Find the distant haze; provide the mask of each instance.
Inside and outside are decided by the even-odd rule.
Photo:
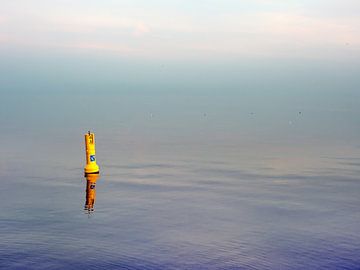
[[[353,143],[356,147],[360,133],[360,81],[359,77],[360,51],[360,2],[353,0],[284,1],[276,0],[235,1],[231,0],[177,1],[77,1],[14,0],[2,1],[0,12],[0,124],[4,135],[12,140],[16,134],[38,135],[76,129],[76,136],[91,128],[100,132],[129,130],[129,137],[140,136],[161,140],[172,135],[181,141],[186,138],[196,141],[204,141],[216,138],[220,141],[234,140],[235,144],[248,142],[252,145],[273,140],[292,145],[307,144],[311,147],[323,143],[334,145]]]
[[[360,33],[359,0],[319,0],[315,1],[248,0],[243,1],[223,0],[183,1],[179,0],[169,1],[162,0],[150,1],[139,0],[129,1],[108,0],[104,1],[84,0],[77,1],[59,0],[54,1],[40,0],[13,0],[1,2],[0,19],[0,48],[15,48],[33,51],[55,51],[78,52],[82,51],[105,52],[114,55],[149,58],[181,59],[185,57],[195,57],[216,58],[250,56],[264,57],[349,58],[359,57]]]

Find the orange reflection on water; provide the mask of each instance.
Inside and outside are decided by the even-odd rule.
[[[99,176],[99,174],[90,174],[86,175],[87,184],[86,189],[86,200],[84,208],[84,210],[87,210],[88,212],[89,213],[94,211],[94,207],[96,196],[96,182]]]

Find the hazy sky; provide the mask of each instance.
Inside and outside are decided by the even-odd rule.
[[[151,1],[143,0],[124,1],[120,0],[80,0],[76,1],[64,0],[0,0],[0,48],[14,48],[35,51],[63,51],[67,52],[90,51],[104,52],[123,56],[155,58],[214,57],[232,57],[253,56],[257,57],[346,58],[352,59],[360,56],[360,1],[356,0],[225,0],[155,0]]]

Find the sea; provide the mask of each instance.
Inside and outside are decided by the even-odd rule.
[[[0,206],[0,269],[326,269],[360,269],[360,81],[356,62],[314,59],[188,59],[136,59],[100,54],[29,53],[20,51],[8,55],[3,53],[0,68]],[[84,177],[85,155],[84,136],[89,130],[96,135],[96,157],[101,172],[91,180]]]

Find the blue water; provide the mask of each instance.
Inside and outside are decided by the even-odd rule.
[[[0,193],[0,269],[360,269],[360,161],[358,89],[359,83],[351,68],[341,71],[343,67],[313,65],[313,75],[305,64],[290,66],[284,62],[268,70],[264,65],[201,63],[186,67],[186,63],[166,63],[164,72],[161,63],[130,63],[122,61],[92,59],[97,64],[95,69],[82,61],[51,59],[23,59],[13,63],[2,76],[1,122]],[[89,128],[97,134],[97,157],[101,170],[97,181],[94,211],[84,211],[86,196],[86,180],[83,176],[84,156],[83,135]]]

